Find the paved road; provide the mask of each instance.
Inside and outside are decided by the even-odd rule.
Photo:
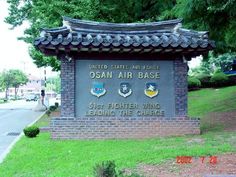
[[[7,148],[17,137],[18,136],[10,136],[7,134],[12,132],[17,133],[21,133],[24,127],[25,127],[31,123],[39,117],[42,113],[43,112],[36,112],[32,109],[36,106],[37,102],[27,102],[24,100],[19,100],[21,101],[16,101],[4,104],[0,104],[0,161],[3,154]]]

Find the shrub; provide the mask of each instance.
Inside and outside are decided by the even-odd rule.
[[[104,162],[100,163],[102,164],[97,164],[94,168],[94,176],[97,177],[117,177],[116,166],[114,162],[115,161],[106,161]]]
[[[94,176],[97,177],[144,177],[136,173],[132,173],[131,170],[128,174],[126,171],[120,171],[118,174],[116,170],[116,166],[114,162],[115,161],[107,161],[103,162],[101,164],[97,164],[94,168]]]
[[[217,72],[211,77],[210,81],[213,87],[220,87],[227,86],[228,84],[228,76],[222,72]]]
[[[228,79],[230,79],[228,81],[229,85],[236,85],[236,75],[228,75]]]
[[[49,109],[52,113],[54,111],[58,108],[55,106],[50,106]]]
[[[27,127],[23,130],[25,135],[26,136],[30,138],[36,137],[39,133],[40,131],[38,127],[36,126],[29,126],[31,127]]]
[[[46,111],[47,116],[50,116],[51,115],[51,111],[49,110]]]
[[[201,84],[201,88],[206,88],[211,87],[210,78],[212,77],[210,75],[202,73],[202,74],[197,75],[196,78],[200,80]]]
[[[55,102],[55,107],[58,108],[59,107],[59,103],[57,102]]]
[[[201,84],[200,80],[194,77],[189,77],[188,80],[188,86],[189,90],[194,90],[199,89],[200,86],[201,88]]]

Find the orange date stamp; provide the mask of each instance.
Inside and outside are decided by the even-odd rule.
[[[176,159],[176,163],[179,164],[190,164],[194,161],[192,160],[198,160],[202,163],[209,163],[213,165],[215,165],[218,163],[218,159],[217,156],[203,156],[199,157],[187,156],[177,156]]]

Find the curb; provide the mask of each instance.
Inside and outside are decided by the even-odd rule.
[[[13,147],[21,138],[24,134],[23,131],[22,131],[19,136],[16,137],[13,141],[7,148],[0,156],[0,164],[3,162],[6,157]],[[45,111],[39,116],[38,117],[38,118],[26,126],[30,126],[37,122],[45,113]]]

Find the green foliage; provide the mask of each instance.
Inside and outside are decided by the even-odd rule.
[[[221,71],[219,72],[215,72],[213,76],[211,77],[210,81],[214,87],[223,87],[227,85],[228,80],[228,76],[222,72]]]
[[[36,137],[39,133],[40,131],[38,127],[36,126],[29,126],[31,127],[27,127],[23,130],[25,135],[26,136],[30,138]]]
[[[158,0],[94,0],[59,0],[61,1],[53,0],[21,1],[22,0],[7,0],[9,6],[9,15],[5,19],[5,21],[14,27],[21,25],[25,21],[29,22],[30,24],[29,28],[25,30],[24,36],[20,38],[28,43],[32,44],[34,39],[39,36],[40,30],[42,28],[48,28],[62,26],[62,16],[68,16],[74,18],[99,21],[118,22],[126,23],[127,22],[148,22],[166,19],[183,18],[184,26],[191,29],[209,31],[210,38],[216,41],[217,47],[215,54],[231,53],[236,51],[236,10],[236,0],[209,1],[203,0],[176,0],[178,1],[168,0],[164,1]],[[46,57],[32,46],[31,46],[29,52],[36,65],[40,67],[45,66],[52,66],[56,70],[60,70],[60,62],[54,57]],[[223,71],[228,68],[228,61],[231,57],[227,54],[213,58],[220,62],[215,62],[216,66],[221,68]],[[206,66],[204,68],[211,69],[203,72],[208,74],[213,73],[212,68]],[[211,65],[213,63],[207,63]]]
[[[62,16],[68,16],[83,19],[94,19],[98,15],[97,4],[97,0],[63,0],[59,1],[55,0],[44,0],[30,1],[12,0],[8,0],[9,5],[9,13],[8,17],[6,17],[5,21],[10,24],[11,24],[13,28],[20,25],[25,21],[30,22],[29,28],[25,30],[24,35],[20,38],[26,42],[32,44],[34,39],[39,36],[40,30],[42,28],[49,27],[57,27],[62,25]],[[30,51],[30,55],[33,59],[35,63],[38,67],[45,66],[52,66],[55,70],[59,70],[59,62],[53,57],[45,57],[32,46],[29,50]]]
[[[4,89],[6,92],[6,99],[8,99],[8,90],[10,87],[14,87],[15,89],[15,100],[17,97],[17,88],[21,85],[23,85],[27,83],[28,81],[28,79],[26,75],[21,71],[17,69],[12,69],[8,70],[4,70],[1,74],[0,72],[0,88],[1,86],[3,91]]]
[[[229,85],[236,85],[236,75],[229,75],[228,78],[229,79],[228,82]]]
[[[52,77],[47,79],[47,86],[46,91],[50,91],[52,90],[57,93],[60,93],[61,89],[61,80],[59,76],[55,76],[57,77]]]
[[[27,77],[22,71],[18,70],[9,70],[9,74],[10,72],[14,77],[14,79],[12,81],[12,85],[14,88],[18,88],[20,85],[25,84],[28,82],[28,78]]]
[[[4,91],[5,87],[4,78],[1,72],[0,75],[0,91]]]
[[[37,50],[33,47],[30,47],[29,49],[29,53],[31,57],[34,61],[35,64],[39,67],[50,66],[52,67],[54,71],[56,71],[60,70],[60,61],[58,60],[54,57],[48,57],[44,56],[44,54]]]
[[[46,113],[47,116],[50,116],[51,115],[51,111],[49,110],[47,110]]]
[[[215,51],[222,54],[227,52],[236,51],[236,42],[234,39],[236,38],[236,34],[235,30],[236,26],[236,0],[223,0],[219,1],[213,0],[205,1],[207,0],[177,0],[177,4],[174,8],[174,15],[178,17],[183,17],[185,26],[193,29],[202,30],[209,30],[210,38],[216,41],[217,48]]]
[[[215,56],[214,56],[212,52],[210,52],[208,58],[202,61],[200,68],[202,71],[206,71],[203,73],[213,74],[215,70],[220,70],[224,72],[225,71],[230,71],[232,69],[232,65],[234,58],[235,60],[236,54],[236,53],[225,53],[221,55]]]
[[[94,177],[142,177],[142,176],[136,173],[126,174],[126,172],[124,171],[117,172],[115,162],[113,161],[104,161],[100,164],[97,164],[93,169]]]
[[[12,86],[12,81],[14,80],[14,76],[11,71],[8,71],[4,70],[1,74],[1,86],[3,89],[4,91],[5,89],[8,90],[8,88]]]
[[[202,73],[197,75],[196,74],[196,78],[200,80],[201,84],[201,88],[204,88],[211,87],[210,80],[211,76],[207,74]]]
[[[104,162],[100,163],[102,164],[97,164],[94,168],[94,176],[97,177],[117,177],[116,166],[114,162],[115,161],[106,161]]]
[[[71,1],[65,0],[43,0],[31,1],[11,0],[7,0],[8,4],[10,5],[9,10],[9,15],[5,19],[6,22],[10,24],[13,28],[23,24],[23,22],[26,21],[30,23],[29,28],[25,30],[24,35],[20,38],[26,42],[32,44],[34,39],[39,36],[40,30],[41,28],[45,28],[57,27],[62,25],[62,16],[68,16],[74,18],[90,20],[102,21],[115,22],[122,22],[155,21],[164,18],[161,14],[166,12],[173,8],[176,2],[172,0],[160,1],[162,0],[144,0],[146,1],[138,0],[69,0]],[[52,66],[56,70],[60,70],[60,64],[58,60],[54,57],[46,57],[32,46],[29,48],[30,55],[33,59],[35,64],[40,67],[45,66]]]
[[[56,110],[57,108],[57,107],[53,105],[49,107],[49,110],[52,112]]]
[[[236,53],[225,53],[221,55],[216,56],[215,57],[211,51],[208,56],[209,57],[205,57],[201,62],[200,66],[192,69],[190,70],[190,74],[193,76],[206,75],[211,75],[217,70],[224,71],[222,72],[229,71],[232,69],[232,65],[234,58],[235,60],[236,54]],[[205,84],[203,83],[202,83],[203,85]]]
[[[232,65],[234,58],[235,60],[236,54],[236,53],[226,53],[221,55],[220,55],[216,57],[210,57],[210,59],[209,59],[211,63],[215,63],[213,64],[222,71],[224,72],[225,71],[230,71],[232,69]]]
[[[55,102],[55,104],[56,110],[59,106],[59,103],[57,102]]]
[[[199,89],[200,86],[201,88],[201,84],[200,80],[194,77],[188,77],[188,86],[189,90],[192,90]]]

